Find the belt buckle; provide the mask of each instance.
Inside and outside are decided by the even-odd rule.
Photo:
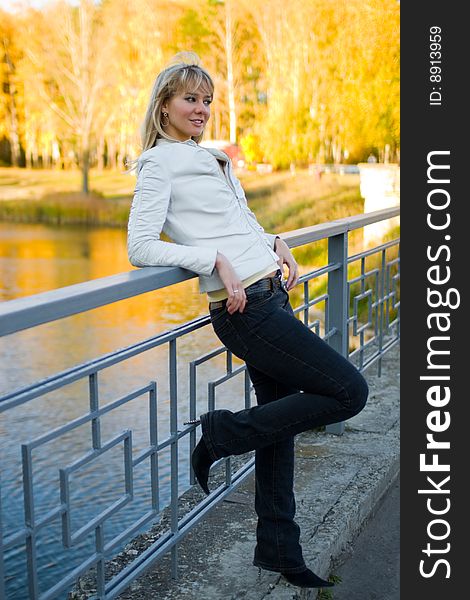
[[[211,302],[209,308],[213,310],[216,309],[223,307],[223,301],[213,301],[215,302]]]
[[[282,274],[279,278],[280,286],[285,292],[288,292],[287,287],[286,279],[285,281],[282,276]]]

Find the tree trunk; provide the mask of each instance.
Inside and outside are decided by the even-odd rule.
[[[26,134],[25,151],[25,160],[26,168],[30,169],[32,166],[31,156],[32,154],[32,149],[28,139],[28,136]]]
[[[108,150],[107,163],[108,161],[108,167],[114,170],[116,167],[116,146],[115,139],[111,136],[108,140],[107,148]]]
[[[44,143],[42,149],[42,164],[43,168],[50,168],[51,166],[51,155],[50,151],[49,146],[48,144]]]
[[[235,93],[234,85],[233,64],[233,37],[231,11],[231,6],[229,0],[226,3],[226,15],[225,38],[226,61],[227,69],[227,83],[229,112],[229,137],[232,144],[237,144],[236,118]]]
[[[104,162],[105,142],[104,137],[105,136],[101,135],[98,140],[97,149],[97,168],[99,171],[103,171],[104,167]]]
[[[11,161],[12,165],[16,167],[19,166],[20,153],[20,147],[18,131],[18,121],[16,112],[16,108],[13,98],[11,100],[10,115],[11,119],[10,121],[11,125],[10,134]]]
[[[117,163],[116,165],[118,169],[122,169],[124,162],[125,155],[121,147],[120,147],[118,152],[117,159]]]
[[[56,169],[60,169],[61,167],[62,160],[61,159],[61,153],[59,143],[55,138],[52,143],[51,158],[52,166]]]
[[[10,127],[9,137],[10,141],[11,162],[14,167],[19,166],[20,154],[20,149],[17,108],[15,99],[16,91],[16,86],[13,79],[14,71],[14,67],[10,57],[5,39],[4,38],[3,43],[5,55],[5,60],[7,67],[7,78],[6,87],[8,91],[9,105]]]
[[[82,193],[87,194],[89,193],[89,150],[88,146],[82,150]]]
[[[331,145],[331,149],[332,153],[333,161],[334,164],[338,164],[341,163],[341,144],[338,138],[334,138]]]
[[[389,144],[385,144],[384,151],[384,161],[382,161],[386,164],[390,162],[390,146]]]
[[[32,167],[36,169],[39,165],[39,154],[37,145],[37,141],[35,139],[32,141],[31,150],[31,159]]]

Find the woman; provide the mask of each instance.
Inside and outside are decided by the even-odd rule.
[[[294,436],[303,431],[350,418],[364,408],[368,391],[367,384],[356,368],[295,317],[289,301],[288,291],[296,285],[299,277],[297,265],[286,243],[279,237],[265,232],[248,207],[244,193],[227,156],[223,152],[198,146],[208,121],[214,88],[211,77],[194,59],[186,60],[177,55],[177,61],[162,71],[156,79],[142,129],[143,151],[137,162],[137,183],[129,219],[128,252],[133,266],[180,266],[199,274],[200,290],[208,295],[211,320],[215,333],[229,350],[245,361],[257,397],[257,406],[236,412],[218,409],[200,416],[202,436],[193,453],[192,464],[198,482],[208,495],[209,468],[218,459],[255,450],[257,538],[253,564],[264,569],[282,573],[289,582],[300,587],[324,587],[333,585],[316,575],[305,566],[299,541],[299,528],[295,521],[295,500],[293,490],[294,456]],[[287,284],[281,280],[284,264],[288,272]],[[160,240],[162,230],[174,241],[168,242]]]

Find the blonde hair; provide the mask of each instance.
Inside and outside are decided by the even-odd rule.
[[[199,56],[192,52],[180,52],[174,56],[165,68],[158,74],[152,88],[149,101],[143,122],[140,129],[142,145],[142,152],[155,146],[158,138],[174,139],[164,132],[161,122],[162,116],[162,106],[177,94],[188,92],[197,92],[201,87],[206,94],[212,96],[214,91],[214,84],[210,74],[201,66]],[[199,143],[203,136],[203,132],[198,136],[192,136],[193,140]],[[130,161],[126,164],[132,169],[135,168],[137,161]]]

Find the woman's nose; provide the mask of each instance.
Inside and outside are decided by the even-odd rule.
[[[203,101],[198,103],[196,107],[197,112],[206,113],[204,114],[209,114],[210,110],[208,105],[206,105]]]

